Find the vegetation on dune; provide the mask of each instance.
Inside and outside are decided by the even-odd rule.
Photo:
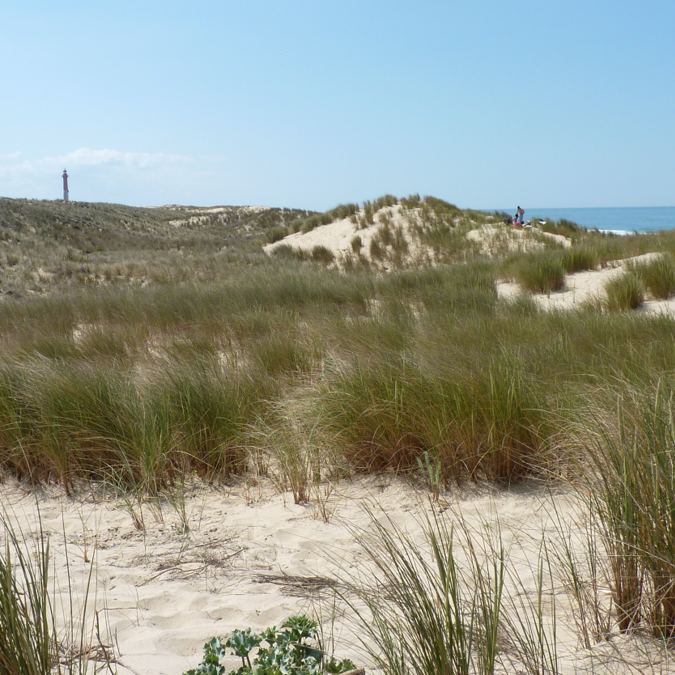
[[[33,480],[56,479],[69,486],[74,477],[109,478],[153,492],[169,484],[183,471],[192,471],[214,480],[250,468],[248,448],[256,422],[266,416],[273,427],[275,402],[299,396],[307,401],[296,414],[296,422],[322,436],[324,447],[335,446],[346,463],[358,471],[391,469],[416,473],[420,461],[438,466],[444,483],[481,478],[509,482],[526,475],[560,472],[559,414],[574,407],[591,381],[611,387],[614,375],[672,369],[673,320],[626,314],[607,316],[588,311],[558,315],[497,301],[494,265],[478,263],[399,272],[378,279],[368,272],[346,275],[312,266],[284,270],[270,261],[267,268],[222,285],[95,290],[0,305],[0,341],[4,347],[0,384],[0,460],[4,469]]]
[[[533,253],[527,256],[519,258],[514,264],[513,273],[517,281],[525,289],[534,293],[544,293],[549,294],[563,289],[565,285],[565,269],[560,255],[555,252],[543,251]]]
[[[675,634],[675,539],[673,535],[673,505],[675,501],[675,390],[671,372],[666,376],[654,377],[648,381],[634,379],[622,383],[620,394],[614,398],[606,391],[606,401],[596,402],[585,411],[580,411],[570,431],[583,450],[584,461],[588,462],[587,478],[589,507],[596,519],[610,561],[609,578],[618,629],[625,634],[644,626],[660,639],[670,640]],[[614,404],[617,415],[607,415],[607,409]]]
[[[0,539],[4,539],[0,552],[0,672],[9,675],[85,675],[96,662],[110,669],[114,662],[111,646],[101,643],[101,628],[94,601],[89,596],[93,581],[94,564],[87,560],[84,597],[78,601],[75,597],[72,578],[68,578],[65,588],[57,588],[52,577],[52,557],[49,538],[55,533],[46,533],[38,516],[38,532],[23,532],[3,505],[0,515]],[[62,593],[66,599],[65,606],[59,607],[58,597]],[[68,555],[68,543],[64,532],[63,545]],[[94,625],[97,629],[94,639]]]
[[[224,206],[207,209],[171,206],[155,208],[140,208],[111,204],[7,199],[0,197],[0,296],[22,297],[28,294],[61,291],[86,285],[199,282],[219,277],[219,269],[234,261],[248,262],[252,257],[259,256],[257,242],[259,237],[272,237],[295,220],[312,215],[307,210]]]
[[[671,254],[665,253],[645,262],[641,262],[633,263],[628,266],[628,270],[637,276],[643,283],[646,288],[652,295],[655,299],[667,299],[675,295],[675,262]]]
[[[608,311],[618,311],[633,310],[639,307],[644,301],[645,290],[644,284],[640,278],[633,274],[625,274],[620,276],[615,277],[606,283],[604,288],[606,296],[605,305]]]
[[[556,551],[543,548],[533,567],[534,594],[502,594],[510,570],[498,535],[488,541],[448,527],[439,515],[422,524],[426,558],[410,555],[416,544],[403,531],[375,519],[360,541],[371,565],[382,572],[381,584],[345,583],[338,594],[355,612],[372,657],[389,675],[465,672],[493,673],[498,665],[534,672],[558,672],[555,627],[543,617],[544,594],[554,599],[553,556],[559,556],[584,646],[642,628],[667,642],[675,633],[675,539],[673,535],[675,320],[631,311],[646,297],[669,298],[675,291],[673,268],[674,233],[612,238],[563,221],[543,224],[542,231],[571,237],[569,248],[540,233],[520,233],[521,248],[510,247],[511,230],[500,225],[500,215],[464,210],[435,198],[386,196],[363,205],[345,204],[323,214],[275,209],[134,209],[114,206],[0,200],[2,288],[6,295],[0,305],[0,472],[35,482],[59,481],[70,491],[79,479],[102,481],[138,498],[166,493],[192,473],[212,482],[266,476],[281,490],[291,490],[296,503],[321,502],[321,487],[350,473],[391,471],[411,477],[439,503],[449,486],[479,480],[506,486],[532,477],[550,486],[570,481],[586,498],[590,521],[589,558],[608,560],[606,581],[598,567],[581,565],[561,537]],[[7,672],[45,672],[59,663],[44,586],[48,572],[21,559],[22,546],[10,534],[8,552],[0,558],[0,633]],[[229,647],[243,659],[241,672],[338,673],[351,664],[326,660],[308,635],[292,633],[300,624],[256,634],[244,631],[207,643],[204,663],[192,672],[224,672],[220,659]],[[648,252],[660,253],[648,262],[628,264],[597,303],[569,312],[543,312],[528,295],[511,302],[498,299],[497,280],[514,279],[532,293],[556,293],[570,274]],[[304,253],[282,245],[272,257],[261,252],[260,244],[343,217],[355,224],[348,259],[338,260],[322,245]],[[488,224],[501,237],[489,253],[466,233]],[[392,218],[393,209],[409,219],[407,232]],[[609,609],[598,590],[604,584],[613,599]],[[407,255],[423,243],[424,255]]]
[[[490,258],[476,254],[469,264],[422,266],[379,277],[366,263],[348,273],[325,269],[333,254],[321,245],[301,260],[292,252],[271,258],[242,246],[220,261],[215,278],[201,283],[192,276],[193,258],[176,258],[171,279],[142,286],[133,282],[94,287],[84,281],[78,290],[0,303],[0,342],[3,347],[0,383],[0,467],[32,480],[58,480],[69,486],[76,477],[107,478],[151,492],[162,489],[186,470],[216,480],[250,469],[249,445],[258,445],[260,424],[283,429],[278,403],[303,398],[299,427],[321,434],[323,446],[339,448],[340,459],[355,470],[434,471],[443,484],[483,478],[507,483],[527,475],[557,475],[561,472],[560,422],[574,410],[589,381],[612,384],[615,374],[671,369],[671,320],[583,311],[562,316],[540,312],[523,300],[510,304],[497,301],[496,278],[508,273],[534,292],[556,292],[567,273],[597,266],[620,245],[631,255],[647,240],[608,238],[573,228],[580,241],[565,250],[552,241],[545,249]],[[480,217],[441,200],[414,195],[402,201],[388,195],[368,204],[374,214],[397,205],[426,213],[424,236],[438,248],[440,260],[466,254],[465,220]],[[629,286],[646,275],[668,280],[670,258],[665,254],[652,265],[635,267],[608,295],[607,308],[633,307]],[[383,211],[378,235],[370,242],[388,256],[405,245]],[[666,235],[647,238],[657,251],[672,245]],[[334,208],[331,217],[355,215],[355,205]],[[176,209],[148,210],[155,219],[175,217]],[[359,256],[363,243],[356,235],[351,245]],[[267,444],[280,436],[266,432]],[[483,223],[496,216],[482,213]]]

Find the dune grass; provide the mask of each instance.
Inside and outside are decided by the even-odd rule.
[[[672,379],[662,377],[651,383],[624,382],[615,404],[618,415],[607,414],[611,398],[604,405],[596,404],[584,418],[576,435],[582,442],[593,471],[589,473],[589,500],[592,511],[597,517],[605,546],[609,554],[612,595],[619,629],[625,633],[644,625],[660,639],[671,639],[675,634],[675,544],[673,515],[675,511],[675,397]]]
[[[512,272],[517,282],[525,289],[533,293],[549,293],[564,289],[565,283],[565,267],[558,251],[543,251],[541,252],[534,252],[526,256],[521,257],[514,262]]]
[[[50,549],[50,534],[43,529],[41,517],[38,508],[38,531],[29,535],[16,524],[15,515],[4,509],[0,514],[0,534],[5,546],[0,551],[0,672],[9,675],[85,675],[98,660],[110,668],[114,662],[114,650],[108,645],[94,643],[93,623],[99,621],[90,594],[93,578],[93,562],[89,562],[83,595],[77,600],[72,580],[69,576],[66,589],[59,589],[51,578],[52,556]],[[68,555],[67,541],[64,533],[64,544]],[[97,630],[97,640],[102,637]]]
[[[295,503],[320,502],[321,487],[350,472],[396,472],[417,477],[440,504],[451,485],[480,480],[507,487],[532,476],[547,483],[569,479],[586,487],[601,535],[589,556],[607,557],[614,614],[604,612],[597,599],[597,569],[589,582],[576,574],[580,564],[563,545],[556,555],[568,558],[566,584],[576,592],[576,614],[587,649],[616,627],[626,633],[642,628],[667,641],[675,636],[675,598],[673,416],[674,319],[632,313],[646,289],[655,297],[671,296],[673,234],[618,238],[587,232],[563,221],[543,228],[573,237],[570,249],[548,242],[544,249],[488,260],[465,234],[478,224],[494,223],[498,216],[462,210],[442,200],[414,195],[400,201],[389,195],[359,207],[348,203],[325,214],[285,214],[256,224],[261,241],[347,217],[365,224],[380,223],[375,241],[380,267],[361,256],[348,274],[329,267],[331,251],[298,252],[282,246],[274,258],[218,238],[214,231],[224,221],[191,221],[192,215],[181,214],[196,240],[182,249],[126,253],[123,260],[89,248],[61,251],[55,288],[77,289],[40,296],[49,280],[35,281],[34,295],[0,302],[0,471],[33,482],[61,482],[70,492],[79,478],[107,482],[139,500],[169,492],[192,472],[209,482],[266,475],[280,490],[291,490]],[[390,586],[360,596],[375,619],[362,629],[377,647],[377,662],[391,675],[408,673],[413,662],[421,672],[493,672],[503,644],[517,650],[512,667],[529,672],[558,672],[555,621],[543,614],[554,578],[550,548],[533,563],[534,591],[504,613],[501,592],[506,566],[498,545],[490,567],[473,557],[460,569],[456,562],[478,542],[432,518],[423,526],[430,559],[418,561],[405,534],[376,525],[365,549]],[[656,250],[665,253],[653,262],[629,266],[600,310],[547,314],[526,298],[510,303],[498,300],[495,276],[508,273],[533,293],[550,293],[562,288],[566,274],[594,268],[609,261]],[[55,663],[38,603],[25,607],[10,573],[22,567],[4,563],[2,601],[20,603],[4,613],[26,616],[41,644],[32,648],[21,635],[12,640],[35,661]],[[384,266],[398,268],[407,248],[421,243],[430,247],[429,262],[383,275]],[[0,262],[8,275],[26,275],[27,250],[7,248]],[[388,219],[396,208],[410,224],[410,241]],[[363,242],[356,234],[352,253],[362,256]],[[239,211],[231,217],[243,226],[249,217]],[[212,234],[199,238],[201,222]]]
[[[424,537],[425,556],[419,553],[419,543],[389,520],[370,512],[370,529],[355,533],[365,556],[377,571],[370,582],[360,579],[349,579],[348,590],[340,595],[353,612],[363,646],[375,664],[387,675],[435,675],[445,673],[493,675],[498,659],[502,595],[505,573],[504,549],[500,547],[491,565],[484,565],[466,541],[455,532],[444,519],[433,513],[420,527]],[[456,550],[461,547],[470,549],[468,568],[459,564]]]
[[[675,262],[671,254],[663,254],[647,262],[628,264],[628,270],[634,274],[643,282],[645,287],[652,295],[655,299],[667,299],[675,295]]]
[[[326,384],[319,402],[326,434],[334,437],[345,459],[358,470],[368,472],[385,470],[413,471],[424,454],[437,459],[444,482],[486,477],[491,480],[509,482],[528,473],[544,469],[546,438],[540,414],[545,402],[536,399],[517,360],[498,360],[481,374],[481,379],[458,370],[454,378],[444,378],[403,359],[392,360],[392,355],[384,355],[383,359],[364,368],[359,364],[335,377]]]
[[[205,478],[221,477],[243,471],[246,466],[245,438],[248,424],[264,412],[262,402],[274,397],[274,385],[264,373],[240,373],[199,365],[193,369],[178,365],[142,385],[127,373],[108,368],[91,369],[47,367],[31,362],[21,366],[6,367],[0,375],[0,450],[3,468],[31,482],[55,480],[70,488],[76,477],[117,482],[154,494],[173,482],[175,476],[193,471]]]
[[[8,675],[48,675],[58,661],[58,648],[53,621],[53,610],[49,588],[50,557],[48,543],[44,537],[39,538],[35,559],[25,552],[17,534],[3,518],[0,522],[4,530],[6,543],[0,558],[0,665],[2,672]]]
[[[605,303],[606,308],[611,312],[633,310],[643,304],[645,296],[645,288],[642,279],[633,273],[628,273],[615,277],[606,283],[604,289],[606,298]]]
[[[340,445],[343,458],[361,471],[388,470],[415,472],[426,458],[440,468],[443,484],[483,478],[507,483],[530,474],[547,475],[553,468],[552,440],[560,432],[550,413],[579,404],[586,383],[610,382],[616,373],[636,374],[652,368],[672,369],[672,319],[580,312],[558,315],[497,301],[494,263],[478,262],[393,273],[383,277],[366,271],[346,275],[313,265],[281,271],[276,265],[225,284],[137,289],[106,289],[0,306],[3,359],[0,370],[0,461],[3,468],[33,481],[58,480],[69,486],[76,476],[104,479],[113,473],[121,482],[153,492],[169,484],[185,470],[216,481],[247,469],[248,432],[280,401],[299,391],[312,405],[301,406],[301,429],[322,429],[327,447]],[[326,358],[336,365],[325,370]]]
[[[468,263],[400,270],[383,276],[363,263],[347,274],[324,267],[329,258],[322,249],[302,260],[256,257],[242,250],[228,252],[228,264],[214,270],[216,281],[195,281],[189,259],[175,251],[173,275],[163,283],[111,285],[64,294],[0,303],[1,382],[0,387],[0,460],[2,467],[32,480],[60,480],[69,486],[77,475],[100,478],[113,473],[128,484],[158,491],[185,470],[213,480],[246,470],[249,433],[281,401],[298,395],[313,403],[301,407],[300,429],[321,429],[328,446],[342,445],[342,458],[362,470],[420,471],[420,467],[439,467],[443,483],[483,478],[507,483],[533,473],[546,476],[556,463],[551,451],[560,430],[553,413],[579,405],[586,384],[609,382],[614,375],[672,369],[672,320],[579,311],[566,316],[546,315],[524,301],[510,305],[497,300],[495,277],[506,267],[533,292],[552,292],[564,282],[564,274],[601,265],[609,253],[632,253],[650,246],[663,251],[673,244],[666,235],[616,239],[558,224],[576,236],[574,246],[519,253],[504,261],[482,259],[465,239],[469,227],[494,221],[496,215],[462,210],[442,200],[414,195],[401,201],[389,195],[364,205],[380,223],[377,243],[389,265],[396,251],[405,249],[402,233],[388,221],[391,209],[401,209],[419,240],[432,244],[437,259],[469,259]],[[347,204],[333,210],[329,217],[355,217],[358,207]],[[287,223],[269,222],[268,234]],[[336,366],[326,371],[327,358]]]
[[[593,638],[591,627],[570,623],[569,602],[574,603],[575,590],[559,577],[561,562],[543,534],[538,546],[532,531],[526,549],[506,545],[499,521],[468,522],[459,508],[445,512],[434,506],[411,530],[404,530],[387,514],[367,508],[368,524],[353,531],[361,547],[361,553],[374,572],[361,575],[341,566],[334,592],[349,611],[345,616],[362,648],[376,667],[388,675],[436,675],[440,673],[483,675],[505,672],[554,675],[569,671],[573,651],[561,635],[571,630],[579,638],[589,637],[584,654],[592,659],[597,644],[610,638],[606,632]],[[608,656],[607,650],[600,646],[598,662],[619,672],[630,672],[631,662],[619,650]],[[582,568],[575,560],[571,565],[578,574]],[[638,667],[650,667],[647,660]]]

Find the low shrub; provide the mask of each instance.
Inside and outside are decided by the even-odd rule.
[[[562,219],[555,221],[546,218],[543,224],[540,223],[539,228],[544,232],[561,235],[569,238],[574,241],[578,239],[581,235],[585,233],[586,229],[573,222],[566,219]]]
[[[267,243],[274,243],[286,237],[288,233],[287,229],[282,226],[276,226],[267,231],[265,235],[265,239]]]
[[[495,540],[490,563],[482,563],[479,546],[466,531],[459,533],[434,511],[418,527],[424,538],[422,542],[405,532],[384,514],[370,512],[370,526],[354,532],[365,557],[375,570],[370,580],[346,578],[336,592],[350,609],[359,641],[384,675],[468,675],[472,674],[491,675],[496,671],[500,649],[503,589],[506,575],[506,555],[500,540]]]
[[[326,438],[333,438],[344,459],[358,471],[369,472],[385,470],[404,472],[417,469],[426,452],[440,464],[440,474],[445,482],[456,482],[483,477],[493,481],[510,482],[524,475],[547,472],[549,458],[546,449],[548,431],[542,421],[545,402],[528,379],[522,362],[514,358],[496,359],[481,372],[455,372],[453,377],[442,377],[404,358],[388,353],[379,355],[380,359],[346,369],[327,379],[317,402],[320,423]]]
[[[385,220],[380,226],[377,231],[377,235],[384,247],[390,246],[393,242],[393,233],[388,221],[389,220]]]
[[[600,262],[600,256],[596,248],[589,246],[573,246],[562,251],[561,261],[566,273],[570,274],[581,271],[588,270],[594,270]]]
[[[372,237],[369,247],[370,258],[373,260],[383,260],[386,256],[386,251],[377,237]]]
[[[309,259],[308,253],[303,249],[293,247],[287,244],[283,244],[273,249],[272,254],[276,257],[284,259],[292,259],[301,261]]]
[[[58,646],[49,586],[50,556],[46,537],[41,537],[37,540],[35,560],[25,553],[20,541],[6,521],[0,516],[0,532],[7,538],[4,551],[0,551],[0,672],[10,675],[48,675],[58,662]]]
[[[419,194],[412,194],[405,198],[401,198],[400,202],[403,208],[409,210],[419,207],[421,203],[421,199]]]
[[[0,460],[5,468],[12,469],[18,477],[35,482],[58,480],[69,490],[75,477],[97,480],[111,480],[153,495],[171,482],[176,472],[195,472],[206,478],[217,478],[243,470],[246,456],[244,435],[254,417],[259,417],[265,406],[264,401],[274,397],[274,383],[265,373],[225,371],[219,368],[185,367],[179,364],[149,382],[137,383],[130,374],[111,368],[74,369],[25,367],[6,368],[0,371]]]
[[[408,252],[409,246],[404,234],[403,229],[400,225],[394,228],[391,246],[394,251],[402,254]]]
[[[4,675],[86,675],[98,652],[101,670],[104,661],[111,673],[114,661],[114,648],[101,643],[101,635],[95,599],[90,598],[93,578],[93,563],[89,564],[83,601],[75,603],[73,579],[69,577],[64,588],[50,579],[50,571],[53,565],[50,546],[54,533],[43,530],[42,520],[38,508],[38,532],[23,533],[4,508],[0,512],[0,537],[5,540],[0,552],[0,672]],[[68,557],[68,543],[64,533],[63,546]],[[65,607],[60,604],[59,595],[65,596]],[[94,644],[94,620],[98,644]]]
[[[374,201],[373,206],[374,210],[377,211],[383,208],[388,207],[392,207],[398,204],[398,199],[392,195],[388,194],[379,198]]]
[[[314,215],[304,221],[300,230],[302,233],[306,233],[323,224],[321,215]]]
[[[590,459],[594,470],[590,473],[588,494],[591,509],[598,521],[610,562],[611,591],[619,630],[625,633],[645,625],[660,639],[672,639],[675,635],[675,511],[675,395],[672,382],[662,378],[655,384],[622,384],[615,396],[594,404],[580,422],[576,437],[586,460]]]
[[[340,220],[351,217],[359,212],[359,208],[358,204],[352,203],[348,203],[339,205],[330,211],[328,212],[334,220]]]

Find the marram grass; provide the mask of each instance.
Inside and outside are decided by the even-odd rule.
[[[588,474],[588,497],[591,510],[595,515],[609,556],[611,590],[619,630],[626,632],[645,626],[661,639],[675,637],[675,397],[672,380],[663,377],[653,382],[623,382],[614,399],[610,396],[598,402],[581,418],[575,435],[592,467]]]
[[[652,295],[655,299],[668,299],[675,294],[675,262],[671,254],[662,254],[646,262],[634,263],[628,266],[629,271],[633,272],[644,284],[646,288]]]

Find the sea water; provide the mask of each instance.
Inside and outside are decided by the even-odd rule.
[[[525,207],[525,219],[531,220],[548,218],[552,220],[567,219],[587,228],[622,234],[635,232],[642,233],[664,230],[675,230],[675,207],[633,207],[611,208],[529,208]],[[515,209],[507,209],[506,212],[515,214]]]

